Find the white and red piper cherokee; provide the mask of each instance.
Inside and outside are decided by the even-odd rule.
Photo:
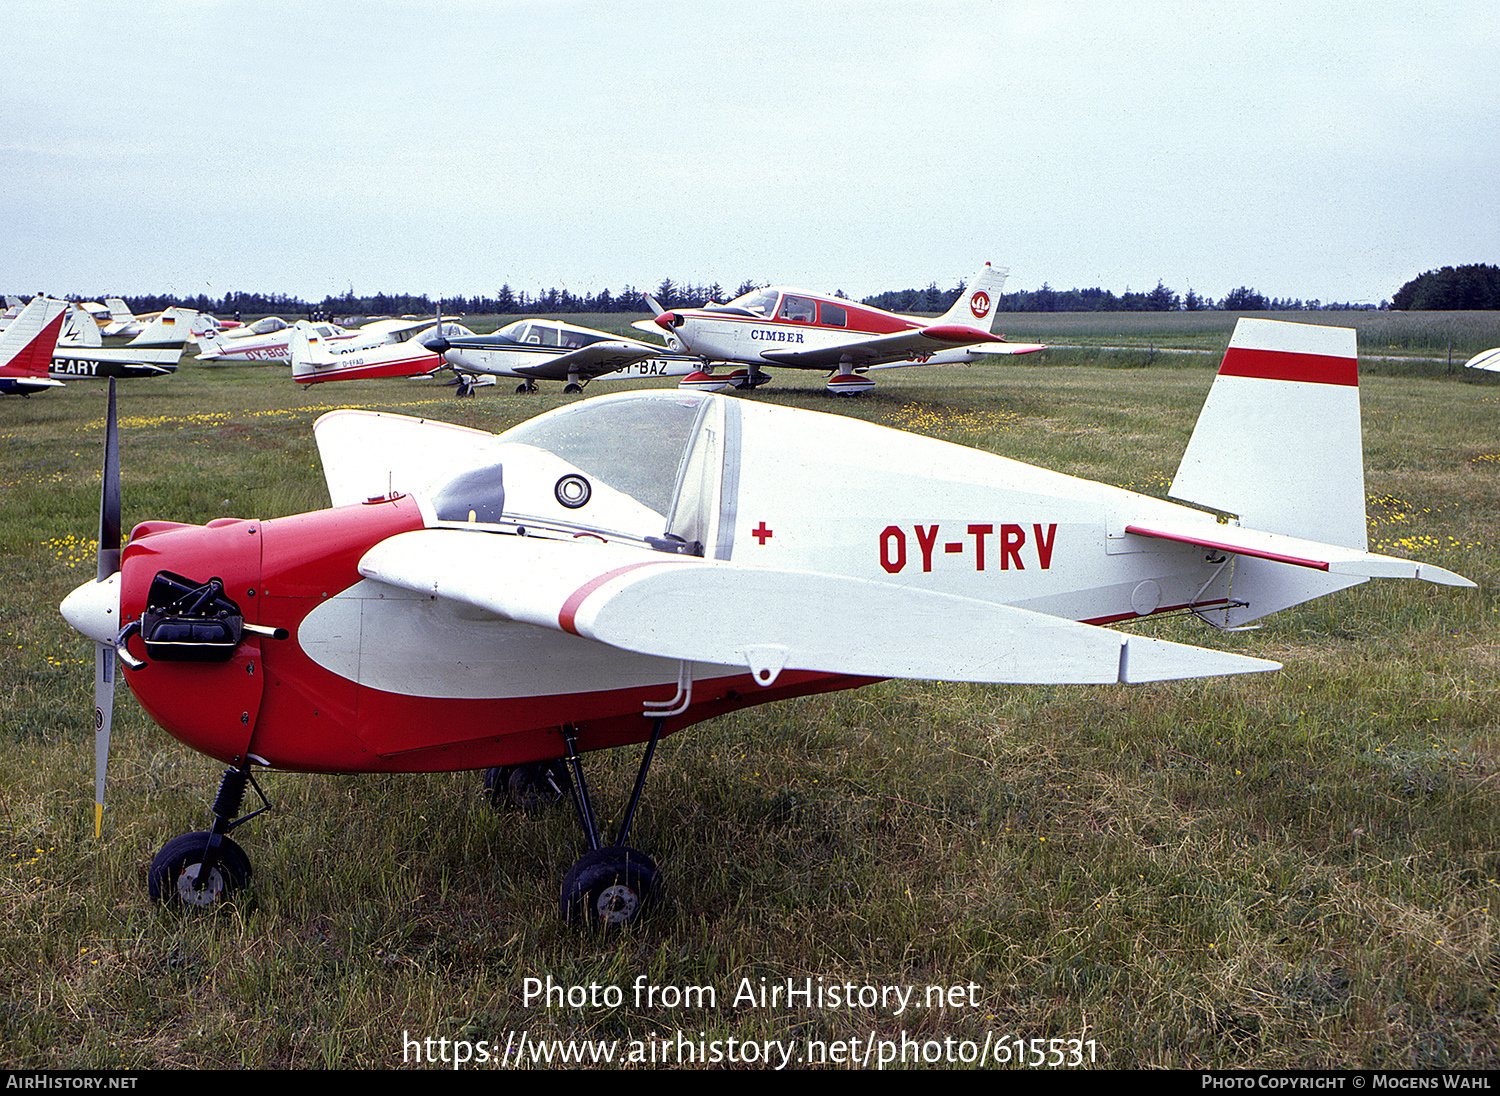
[[[607,922],[633,919],[649,893],[656,869],[621,836],[612,846],[598,840],[578,754],[658,737],[741,707],[896,677],[1006,683],[1140,682],[1274,670],[1276,663],[1101,627],[1167,612],[1188,612],[1225,629],[1377,576],[1473,585],[1444,568],[1367,552],[1354,331],[1247,319],[1239,322],[1171,491],[1234,519],[849,418],[675,390],[603,396],[549,412],[499,435],[436,422],[345,409],[323,416],[314,427],[334,508],[288,518],[137,525],[115,578],[79,587],[62,606],[75,629],[117,646],[139,668],[126,678],[149,715],[180,740],[248,774],[251,765],[324,772],[416,772],[508,766],[491,782],[571,785],[591,850],[564,880],[563,907]],[[152,878],[190,902],[203,897],[203,876],[181,838],[164,849]],[[219,852],[226,891],[249,863]],[[214,808],[220,843],[239,805]]]
[[[770,380],[761,368],[767,364],[828,373],[827,390],[844,396],[870,391],[875,383],[865,374],[870,370],[916,365],[965,364],[993,355],[1025,354],[1045,349],[1045,345],[1010,343],[991,331],[1007,272],[986,263],[947,313],[937,320],[897,314],[840,298],[787,287],[770,287],[749,292],[724,305],[665,309],[651,296],[645,296],[656,317],[632,325],[647,330],[653,325],[665,332],[670,346],[702,359],[705,367],[680,381],[681,388],[699,391],[758,387]],[[714,373],[717,363],[739,364],[748,367],[728,373]]]

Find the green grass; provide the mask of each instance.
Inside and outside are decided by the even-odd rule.
[[[664,741],[636,825],[636,842],[662,866],[666,892],[650,920],[613,939],[578,934],[556,918],[558,877],[579,851],[571,811],[496,812],[481,800],[475,773],[402,777],[269,775],[263,782],[277,809],[239,831],[257,873],[247,897],[221,916],[179,917],[148,905],[143,873],[161,843],[206,823],[219,769],[158,731],[121,689],[104,840],[92,838],[91,651],[55,613],[62,594],[92,574],[103,388],[85,383],[0,406],[0,628],[0,1060],[10,1067],[402,1066],[404,1036],[504,1042],[509,1033],[589,1039],[754,1040],[1073,1038],[1094,1040],[1097,1064],[1127,1068],[1500,1067],[1500,877],[1497,542],[1500,514],[1500,390],[1458,376],[1368,375],[1363,386],[1371,546],[1444,565],[1480,582],[1480,591],[1375,582],[1272,617],[1261,631],[1224,636],[1179,619],[1151,623],[1152,634],[1281,659],[1280,674],[1134,687],[1008,688],[903,681],[744,711]],[[125,519],[274,516],[325,504],[310,423],[329,406],[371,406],[498,430],[566,400],[555,385],[526,398],[499,386],[463,403],[420,382],[361,382],[297,391],[280,367],[204,368],[187,363],[175,378],[121,384]],[[1154,494],[1163,495],[1212,376],[1210,356],[1121,367],[1048,354],[1005,366],[885,372],[868,398],[828,398],[817,376],[785,373],[751,398],[868,418]],[[734,1001],[738,989],[793,980],[880,987],[965,987],[945,1008],[840,1008]],[[587,758],[605,815],[624,804],[637,759],[629,749]],[[621,1006],[527,1007],[526,978],[566,987],[620,987]],[[636,979],[660,988],[714,987],[714,1005],[636,1006]],[[1100,345],[1125,345],[1133,331],[1093,328]]]

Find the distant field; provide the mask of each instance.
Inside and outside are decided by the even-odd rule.
[[[994,327],[1016,342],[1036,341],[1072,347],[1134,346],[1221,352],[1240,314],[1214,311],[1163,313],[1000,313]],[[1358,329],[1361,354],[1447,359],[1451,351],[1455,368],[1480,351],[1500,346],[1500,312],[1467,311],[1445,312],[1343,311],[1331,312],[1296,311],[1246,314],[1294,322],[1350,327]],[[550,317],[579,325],[639,337],[630,324],[651,317],[643,313],[557,314]],[[479,315],[458,318],[479,333],[487,333],[519,317]]]
[[[659,911],[620,939],[581,936],[557,921],[558,876],[579,850],[569,810],[499,813],[479,800],[477,776],[266,776],[275,810],[238,831],[258,873],[248,899],[220,917],[176,917],[148,906],[143,871],[164,840],[206,823],[219,768],[157,731],[122,686],[104,840],[92,839],[91,651],[57,616],[57,601],[92,572],[103,388],[83,381],[32,399],[0,401],[0,639],[0,1056],[7,1068],[397,1067],[412,1064],[410,1040],[618,1040],[617,1054],[751,1040],[887,1040],[889,1046],[1042,1048],[1115,1068],[1500,1068],[1500,387],[1435,371],[1367,374],[1362,385],[1369,534],[1374,549],[1429,560],[1477,580],[1479,591],[1376,582],[1273,616],[1260,631],[1221,635],[1189,619],[1151,622],[1152,634],[1283,660],[1279,674],[1151,686],[1015,688],[901,682],[746,711],[675,735],[663,744],[637,823],[637,843],[659,860],[667,886]],[[1123,352],[1054,351],[999,366],[886,371],[870,396],[844,401],[824,394],[819,375],[784,372],[751,399],[865,418],[1161,496],[1212,379],[1210,354],[1188,368],[1151,353],[1169,345],[1221,351],[1230,316],[1110,317],[1002,316],[1012,338],[1129,347]],[[555,384],[530,397],[498,385],[462,402],[424,380],[295,388],[283,366],[202,367],[187,361],[177,376],[120,385],[125,521],[285,515],[327,504],[309,425],[327,408],[359,405],[498,430],[567,401]],[[1467,331],[1462,357],[1500,341],[1497,317],[1302,312],[1290,318],[1361,326],[1361,349],[1446,350],[1442,321]],[[814,986],[943,989],[942,1005],[834,1007],[741,994],[811,979]],[[606,814],[623,803],[638,755],[630,749],[587,759]],[[525,979],[623,992],[620,1005],[527,1002]],[[623,332],[636,316],[564,318]],[[636,981],[662,994],[637,1004]]]

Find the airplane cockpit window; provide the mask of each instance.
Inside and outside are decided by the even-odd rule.
[[[528,324],[526,320],[519,320],[502,327],[496,331],[494,335],[517,342],[522,342],[525,329]]]
[[[833,305],[823,301],[820,305],[820,324],[825,326],[847,327],[847,310],[839,306]]]
[[[788,294],[783,297],[777,318],[791,322],[812,324],[815,320],[817,303],[810,298]]]
[[[736,298],[723,307],[727,309],[740,308],[769,317],[774,309],[778,294],[777,290],[770,288],[762,288],[744,294]]]
[[[262,335],[274,333],[285,329],[290,326],[287,322],[278,317],[266,317],[249,325],[246,332],[255,335]]]
[[[576,467],[582,474],[606,483],[660,514],[661,527],[650,531],[654,536],[663,530],[685,451],[688,447],[705,397],[685,392],[654,397],[590,400],[525,422],[500,436],[504,442],[520,442],[547,451]]]
[[[499,436],[486,465],[461,472],[425,491],[425,508],[437,525],[489,525],[499,532],[625,540],[675,553],[728,558],[733,539],[739,434],[739,414],[735,401],[688,391],[595,399],[533,419]]]

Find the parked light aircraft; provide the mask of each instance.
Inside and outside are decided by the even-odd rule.
[[[203,362],[248,363],[289,360],[292,325],[278,317],[267,317],[229,332],[219,331],[206,331],[199,336],[197,359]],[[348,334],[345,329],[330,323],[318,323],[319,336],[327,340],[347,338]]]
[[[230,362],[289,361],[293,326],[277,317],[268,317],[230,333],[207,333],[198,339],[200,361]],[[328,322],[315,322],[312,326],[323,345],[345,348],[366,347],[398,342],[413,332],[432,325],[434,321],[425,319],[389,319],[374,321],[358,328],[348,328]]]
[[[444,363],[435,347],[446,343],[445,337],[460,338],[474,334],[469,329],[453,322],[429,322],[428,328],[405,340],[370,344],[355,340],[324,339],[320,333],[321,326],[300,320],[294,327],[290,350],[293,380],[309,385],[328,381],[428,375],[442,368]],[[410,324],[403,323],[403,327],[392,332],[410,329]]]
[[[1102,627],[1173,611],[1231,630],[1280,609],[1378,577],[1413,577],[1450,585],[1473,585],[1442,568],[1367,551],[1354,331],[1247,319],[1239,322],[1172,486],[1172,496],[1239,516],[1237,520],[849,418],[675,390],[601,396],[549,412],[499,435],[432,421],[350,410],[327,413],[314,428],[334,509],[279,519],[139,523],[120,555],[117,440],[108,416],[98,575],[62,603],[64,618],[99,645],[96,822],[102,810],[115,653],[144,710],[175,737],[229,765],[208,829],[169,841],[149,869],[151,895],[200,907],[226,900],[251,874],[245,852],[230,839],[255,767],[324,772],[493,770],[488,779],[499,788],[549,780],[572,796],[589,849],[563,880],[562,910],[605,924],[636,918],[657,880],[653,861],[628,845],[632,820],[659,737],[726,712],[776,699],[852,688],[883,677],[1054,684],[1154,681],[1273,670],[1277,663]],[[579,754],[633,742],[648,744],[615,841],[601,838]]]
[[[554,320],[527,318],[514,321],[490,335],[446,339],[430,344],[440,352],[445,362],[460,378],[458,396],[472,395],[475,375],[515,377],[523,382],[515,389],[519,393],[536,391],[536,380],[564,381],[566,394],[579,393],[592,380],[607,376],[685,376],[694,371],[694,359],[669,352],[665,347]]]
[[[745,294],[724,305],[666,309],[648,294],[645,300],[656,315],[653,322],[686,352],[704,361],[704,369],[687,376],[679,386],[702,391],[756,387],[769,381],[762,369],[766,364],[828,372],[827,390],[846,395],[867,392],[875,386],[866,371],[912,365],[956,364],[980,360],[987,355],[1023,354],[1046,349],[1042,344],[1012,344],[991,332],[995,303],[1003,289],[1006,271],[985,264],[950,310],[937,320],[900,315],[843,299],[786,287],[770,287]],[[713,372],[717,363],[743,364],[749,368],[726,375]]]
[[[201,315],[193,310],[173,307],[160,313],[125,346],[103,347],[96,338],[83,337],[77,345],[59,341],[53,355],[51,374],[57,378],[135,378],[159,376],[175,372],[187,343],[201,323]]]
[[[29,395],[52,388],[63,387],[62,382],[50,378],[48,369],[54,347],[69,309],[68,302],[38,296],[24,306],[0,334],[0,395]]]

